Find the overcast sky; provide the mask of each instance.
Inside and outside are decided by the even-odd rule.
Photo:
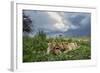
[[[31,18],[33,27],[32,28],[33,30],[31,35],[34,35],[40,30],[44,31],[47,35],[51,36],[60,35],[60,34],[66,36],[86,36],[91,34],[91,15],[90,13],[76,12],[63,12],[47,11],[43,11],[27,10],[23,10],[25,14],[26,15],[27,15]]]

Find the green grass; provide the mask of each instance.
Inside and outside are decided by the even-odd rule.
[[[91,57],[91,52],[90,41],[84,42],[85,41],[78,42],[76,38],[76,41],[74,38],[74,40],[69,38],[66,40],[62,38],[53,38],[45,39],[41,39],[41,37],[35,36],[36,37],[31,38],[33,37],[23,37],[23,62],[33,62],[48,61],[57,61],[72,60],[77,60],[90,59]],[[81,47],[75,50],[70,51],[67,53],[62,53],[57,55],[51,54],[53,53],[47,54],[46,53],[47,47],[48,47],[47,43],[52,41],[53,40],[57,42],[61,42],[65,41],[70,42],[77,42],[80,46]]]
[[[23,36],[23,62],[33,62],[48,61],[57,61],[72,60],[77,60],[90,59],[91,57],[91,51],[90,38],[88,37],[73,37],[75,38],[71,37],[59,37],[51,38],[47,38],[45,33],[44,32],[41,32],[37,33],[34,37],[30,37],[26,36],[28,37]],[[63,53],[57,55],[50,53],[51,54],[46,54],[48,46],[49,41],[50,42],[54,42],[58,43],[65,42],[69,42],[67,43],[73,42],[77,43],[80,47],[75,50],[72,50],[66,53],[61,52]],[[88,41],[83,41],[86,40]]]

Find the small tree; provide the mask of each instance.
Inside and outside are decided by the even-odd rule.
[[[41,38],[41,40],[46,40],[46,35],[43,31],[39,31],[37,35],[39,35],[37,36]]]
[[[32,30],[31,26],[32,28],[32,20],[28,17],[30,16],[25,15],[24,11],[23,13],[23,32],[30,33]]]

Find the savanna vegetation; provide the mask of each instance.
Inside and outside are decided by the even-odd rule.
[[[33,62],[48,61],[55,61],[70,60],[77,60],[90,59],[91,57],[91,51],[90,42],[90,38],[86,37],[78,37],[76,38],[70,37],[71,38],[67,37],[61,37],[61,36],[53,38],[47,38],[46,34],[42,31],[40,31],[33,37],[23,36],[23,62]],[[50,42],[54,42],[58,43],[65,42],[71,43],[69,42],[76,42],[80,47],[74,50],[72,50],[66,53],[61,53],[56,55],[52,53],[47,54],[48,43]]]
[[[23,62],[37,62],[44,61],[42,62],[47,61],[60,61],[64,60],[62,61],[67,60],[77,60],[90,59],[91,57],[91,49],[90,38],[88,37],[68,37],[60,35],[56,37],[49,37],[42,31],[37,32],[34,37],[32,37],[28,36],[31,31],[32,31],[31,27],[33,27],[32,25],[33,21],[28,17],[30,16],[26,16],[23,12],[23,35],[24,33],[23,38]],[[73,50],[69,51],[66,53],[61,52],[60,54],[55,54],[51,53],[47,54],[48,43],[52,43],[55,42],[57,44],[64,42],[70,43],[72,42],[78,44],[79,47]]]

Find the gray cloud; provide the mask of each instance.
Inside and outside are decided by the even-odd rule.
[[[91,29],[90,31],[91,23],[91,14],[89,13],[84,13],[80,12],[82,13],[76,12],[55,12],[41,11],[28,10],[24,10],[24,13],[29,16],[32,20],[33,24],[33,29],[34,29],[33,33],[37,32],[38,30],[42,30],[48,34],[52,34],[52,33],[56,34],[60,34],[63,33],[61,34],[65,33],[63,34],[71,33],[72,30],[73,33],[73,30],[76,32],[72,34],[76,34],[77,32],[79,32],[80,29],[83,29],[81,30],[85,32],[84,33],[88,31],[86,31],[87,29],[90,33]],[[71,31],[69,32],[70,29]],[[81,33],[78,33],[78,35],[79,34]],[[82,31],[81,34],[82,33],[83,33]]]

